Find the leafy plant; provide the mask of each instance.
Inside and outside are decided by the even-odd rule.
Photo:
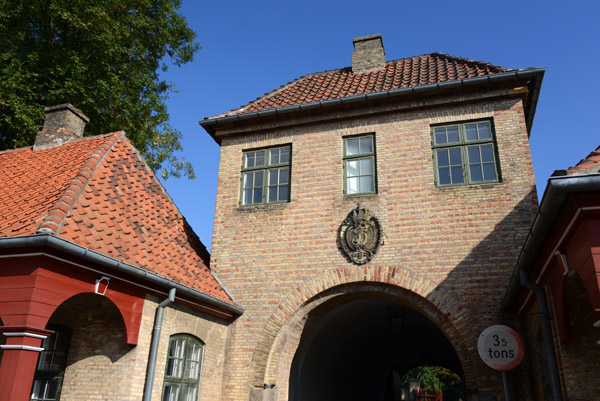
[[[144,155],[149,165],[164,177],[184,175],[193,179],[192,166],[174,154],[181,149],[181,133],[168,124],[169,117],[165,102],[173,86],[160,78],[160,71],[166,71],[170,65],[178,66],[191,61],[199,46],[195,41],[195,34],[188,26],[184,17],[178,13],[181,0],[38,0],[34,1],[4,0],[0,3],[0,149],[28,146],[32,144],[44,121],[44,107],[69,102],[84,112],[91,119],[85,131],[89,134],[99,134],[123,129],[131,141]]]

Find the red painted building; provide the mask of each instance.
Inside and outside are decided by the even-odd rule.
[[[600,146],[576,165],[566,170],[558,170],[550,178],[536,217],[522,251],[503,303],[504,308],[518,313],[524,324],[522,331],[526,338],[530,368],[535,377],[536,391],[539,399],[563,400],[595,400],[600,394],[600,381],[596,380],[600,372],[600,156]]]
[[[155,312],[171,301],[181,316],[172,323],[174,334],[194,335],[200,326],[218,325],[219,336],[224,338],[227,322],[241,313],[241,308],[234,303],[209,270],[209,254],[144,161],[122,132],[81,139],[87,117],[69,104],[47,108],[46,122],[33,147],[0,152],[0,327],[2,350],[0,370],[0,399],[14,401],[58,399],[83,399],[94,393],[102,399],[138,399],[144,388],[147,394],[152,387],[145,378],[150,367],[152,330]],[[109,360],[100,376],[105,377],[107,385],[88,390],[84,398],[78,392],[89,381],[101,382],[86,366],[86,361],[101,356]],[[212,372],[213,378],[202,377],[203,392],[218,391],[221,374]],[[200,334],[195,334],[206,353],[224,354],[223,345],[216,347]],[[163,370],[170,338],[161,338],[155,349],[161,359],[158,364]],[[157,380],[155,392],[172,391],[178,384],[161,389],[162,380]],[[120,381],[131,388],[129,392],[111,387]],[[176,328],[187,319],[194,322],[191,329]],[[174,291],[175,296],[160,307],[155,305]],[[67,364],[67,355],[80,362]]]

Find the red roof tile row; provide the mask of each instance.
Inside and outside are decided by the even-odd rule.
[[[587,157],[581,160],[574,166],[572,166],[565,170],[557,170],[551,175],[555,176],[572,175],[576,175],[596,173],[600,173],[600,145],[595,150],[590,153]]]
[[[425,55],[387,62],[384,68],[380,70],[358,73],[353,73],[351,68],[347,68],[306,75],[291,82],[239,108],[215,117],[219,117],[260,111],[321,101],[337,99],[351,96],[456,80],[460,80],[508,72],[512,70],[477,61],[455,57],[440,53],[433,53]]]

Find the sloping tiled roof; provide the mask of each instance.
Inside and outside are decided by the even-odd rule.
[[[307,75],[293,81],[239,108],[215,117],[244,114],[254,112],[321,101],[337,99],[351,96],[437,83],[485,76],[514,71],[487,63],[447,55],[440,53],[432,53],[425,55],[387,62],[384,69],[360,73],[353,73],[351,67]]]
[[[551,176],[577,175],[595,173],[600,173],[600,145],[595,150],[590,153],[587,157],[581,160],[574,166],[572,166],[565,170],[556,170]]]
[[[51,233],[80,245],[168,278],[230,304],[235,304],[208,269],[208,253],[154,175],[122,132],[81,139],[51,148],[36,150],[25,148],[0,152],[0,236],[10,237],[34,234],[39,231]]]

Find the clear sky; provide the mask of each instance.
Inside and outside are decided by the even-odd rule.
[[[180,68],[173,67],[165,76],[179,92],[171,94],[168,104],[172,125],[183,133],[183,156],[194,165],[196,180],[172,179],[163,182],[174,201],[205,245],[210,249],[220,148],[198,124],[198,120],[234,109],[305,74],[351,66],[352,38],[377,33],[382,33],[387,61],[435,52],[487,62],[507,68],[547,67],[530,138],[535,173],[540,197],[552,172],[575,164],[600,145],[600,130],[593,119],[600,113],[600,81],[596,73],[600,65],[600,1],[588,0],[560,1],[428,1],[424,0],[366,1],[265,1],[206,1],[184,0],[181,10],[202,46],[194,61]]]

